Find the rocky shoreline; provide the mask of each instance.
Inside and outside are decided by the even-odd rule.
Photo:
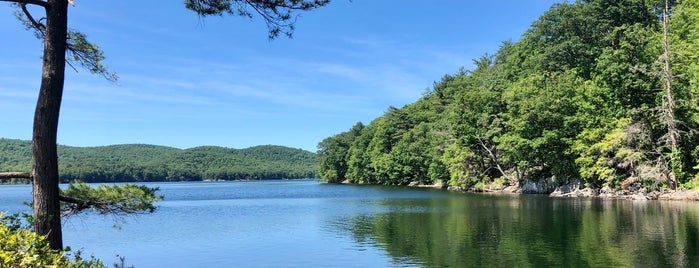
[[[519,194],[538,194],[561,198],[592,198],[615,199],[642,200],[664,200],[687,201],[699,201],[699,190],[674,190],[664,189],[651,191],[640,186],[640,184],[634,183],[621,190],[616,190],[609,187],[605,187],[597,189],[585,187],[578,180],[572,180],[566,183],[560,184],[556,183],[553,178],[549,178],[535,182],[528,180],[517,186],[486,185],[485,187],[478,189],[473,188],[467,189],[452,186],[446,187],[443,182],[438,182],[432,185],[420,185],[414,184],[409,186],[417,187],[444,188],[448,190],[464,192],[483,192],[496,193]]]
[[[560,184],[556,183],[554,177],[536,182],[529,180],[525,180],[521,185],[513,186],[504,186],[500,184],[487,184],[481,188],[465,188],[452,186],[448,186],[442,181],[438,181],[432,184],[426,184],[412,183],[408,185],[409,187],[443,189],[459,192],[490,193],[515,194],[532,194],[547,195],[551,197],[564,198],[592,198],[615,199],[640,200],[662,200],[685,201],[699,201],[699,189],[695,190],[688,190],[684,189],[676,190],[664,189],[652,191],[642,187],[637,183],[632,183],[621,190],[616,190],[609,187],[598,188],[584,187],[582,183],[577,180],[571,180],[565,183]],[[343,181],[342,184],[352,184],[348,181]]]

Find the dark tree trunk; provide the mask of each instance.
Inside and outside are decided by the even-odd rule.
[[[46,9],[46,36],[44,42],[44,49],[41,84],[35,113],[32,140],[32,155],[33,198],[34,226],[35,232],[46,237],[52,249],[63,249],[59,193],[57,145],[57,132],[64,82],[65,58],[67,31],[67,14],[68,0],[49,0]]]

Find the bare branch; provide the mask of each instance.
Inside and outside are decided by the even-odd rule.
[[[63,195],[59,195],[59,197],[60,201],[72,204],[73,205],[69,205],[70,209],[62,212],[63,216],[66,216],[76,214],[80,211],[81,211],[90,207],[91,206],[89,201],[77,199],[75,198]]]
[[[66,60],[66,62],[65,60],[66,64],[70,67],[77,73],[79,72],[78,70],[70,61]],[[70,50],[68,45],[67,48],[68,49]]]
[[[487,147],[482,139],[478,138],[478,143],[482,148],[486,150],[489,155],[490,158],[496,166],[496,167],[500,172],[508,181],[511,185],[516,185],[519,181],[515,178],[513,178],[506,173],[499,163],[497,156],[495,154],[492,149]]]
[[[19,4],[15,3],[12,5],[16,6],[15,15],[18,20],[24,25],[26,29],[33,32],[36,38],[43,40],[46,36],[46,27],[43,21],[47,18],[43,17],[37,20],[28,9],[26,3]]]
[[[21,9],[31,24],[36,30],[40,32],[42,38],[46,36],[45,35],[46,30],[45,25],[42,24],[36,21],[26,7],[26,4],[22,3],[24,4],[20,4]]]
[[[0,172],[0,179],[22,178],[31,179],[32,177],[30,173],[26,172]]]

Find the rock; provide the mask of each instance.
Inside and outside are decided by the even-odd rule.
[[[615,192],[608,186],[604,186],[604,187],[600,189],[599,193],[601,194],[599,195],[604,194],[611,194]]]
[[[639,194],[634,194],[630,196],[630,199],[635,200],[648,200],[648,199],[645,195],[638,193]]]
[[[464,192],[466,190],[462,187],[456,186],[449,186],[448,185],[447,190],[452,191]]]
[[[446,185],[443,180],[437,180],[432,186],[435,188],[445,188]]]
[[[581,197],[592,197],[597,196],[597,192],[593,189],[588,187],[585,188],[578,191]]]
[[[678,200],[699,201],[699,191],[697,190],[690,191],[686,190],[678,190],[676,191],[664,191],[663,193],[659,193],[658,195],[658,199],[665,200]]]
[[[529,179],[525,179],[522,184],[521,192],[525,194],[550,194],[556,190],[556,185],[554,176],[548,178],[542,179],[535,181]]]
[[[646,193],[646,197],[649,199],[656,200],[660,196],[660,192],[656,191],[652,191],[648,193]]]
[[[536,194],[540,192],[536,183],[532,181],[527,179],[528,180],[524,180],[521,187],[521,192],[527,194]]]
[[[587,197],[593,197],[597,196],[597,192],[593,189],[588,187],[582,189],[578,188],[577,188],[572,191],[568,192],[564,192],[560,189],[562,188],[557,188],[554,192],[549,195],[552,197],[568,197],[572,198]]]
[[[633,191],[637,190],[636,188],[641,184],[637,183],[638,181],[638,179],[635,177],[630,177],[621,182],[621,188],[627,190]]]
[[[560,197],[567,196],[565,195],[558,189],[557,189],[548,196],[553,197]]]
[[[566,195],[571,194],[579,190],[581,185],[580,181],[576,179],[571,179],[566,182],[555,188],[555,189],[552,194],[559,195]]]
[[[503,190],[503,192],[512,193],[517,193],[521,191],[520,187],[513,185],[511,186],[505,187]]]

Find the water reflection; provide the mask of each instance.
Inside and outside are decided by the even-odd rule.
[[[355,216],[348,219],[337,219],[336,226],[345,226],[346,231],[350,232],[358,244],[375,246],[384,249],[396,263],[408,265],[416,264],[428,267],[675,267],[699,267],[699,206],[695,203],[673,202],[646,202],[619,200],[579,199],[553,199],[535,196],[477,195],[464,195],[445,198],[423,199],[388,199],[381,201],[387,212]]]
[[[313,181],[171,183],[149,184],[161,188],[167,200],[160,202],[156,213],[130,218],[121,223],[121,230],[112,229],[112,219],[90,214],[64,221],[64,242],[111,263],[116,253],[128,257],[127,262],[138,267],[484,267],[699,267],[699,203],[616,201],[593,199],[555,199],[539,196],[461,194],[425,189],[319,184]],[[0,186],[0,210],[27,211],[21,202],[31,198],[31,186]]]

